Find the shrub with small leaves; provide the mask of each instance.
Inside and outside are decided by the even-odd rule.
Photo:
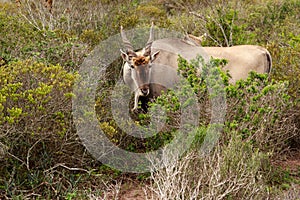
[[[72,158],[74,153],[83,151],[83,147],[79,148],[76,144],[76,138],[73,129],[71,111],[72,86],[77,77],[76,73],[70,73],[65,70],[59,65],[49,65],[29,60],[12,62],[0,68],[0,140],[1,150],[5,149],[4,156],[0,157],[1,161],[0,174],[9,174],[13,168],[17,176],[3,176],[0,180],[1,190],[8,192],[12,186],[15,188],[15,196],[23,189],[31,189],[42,183],[46,177],[41,174],[37,174],[39,169],[47,169],[54,164],[60,162],[73,162],[77,159]],[[72,147],[72,155],[68,156],[62,152]],[[31,179],[27,177],[29,174],[37,176]],[[36,182],[33,183],[34,178]]]
[[[55,119],[56,117],[60,118],[64,115],[63,113],[70,111],[70,105],[68,105],[72,96],[71,90],[76,74],[67,73],[60,65],[52,65],[46,66],[41,63],[28,60],[23,61],[13,62],[0,68],[1,74],[0,78],[1,86],[1,90],[0,90],[2,114],[0,120],[2,127],[13,125],[15,126],[22,121],[23,122],[16,127],[23,131],[25,127],[34,127],[34,132],[46,128],[44,122],[52,118]],[[59,101],[61,104],[56,105]]]

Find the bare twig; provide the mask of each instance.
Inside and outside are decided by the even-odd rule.
[[[66,166],[64,163],[59,163],[49,169],[45,170],[44,173],[48,173],[48,172],[53,170],[59,167],[62,167],[68,170],[73,171],[82,171],[87,173],[89,174],[93,171],[89,171],[85,169],[81,168],[75,168]]]
[[[30,153],[31,151],[35,146],[36,145],[43,139],[40,139],[34,143],[29,149],[27,153],[26,164],[26,168],[27,166],[28,171],[30,171],[30,161],[29,163],[30,159]]]

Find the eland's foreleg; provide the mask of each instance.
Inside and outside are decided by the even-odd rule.
[[[134,111],[138,109],[138,105],[139,95],[140,97],[139,92],[136,91],[135,93],[134,102],[134,108],[133,106],[132,111]]]

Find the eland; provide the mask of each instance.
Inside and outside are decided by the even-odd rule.
[[[175,38],[167,38],[154,41],[154,33],[153,22],[150,31],[150,36],[144,48],[138,51],[134,51],[133,46],[127,38],[121,26],[121,37],[126,51],[121,50],[121,55],[125,63],[123,67],[123,77],[125,84],[127,84],[134,93],[134,106],[132,110],[133,111],[137,110],[138,106],[139,97],[153,98],[159,96],[162,91],[172,87],[178,80],[178,76],[177,72],[178,64],[177,60],[179,55],[189,61],[196,58],[199,55],[227,60],[228,62],[222,69],[226,71],[228,70],[231,77],[230,83],[234,83],[238,80],[247,78],[249,72],[254,71],[260,73],[270,73],[272,65],[272,61],[270,53],[265,48],[254,45],[243,45],[228,47],[201,47],[194,38],[188,37],[183,39]]]

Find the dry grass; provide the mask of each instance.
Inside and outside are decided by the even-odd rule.
[[[233,135],[227,146],[217,146],[211,154],[203,154],[197,151],[193,151],[189,153],[173,163],[164,162],[164,169],[159,169],[154,166],[151,176],[153,182],[152,189],[158,197],[158,199],[164,200],[179,199],[225,199],[229,198],[236,199],[260,199],[269,195],[266,192],[266,185],[263,179],[263,173],[261,170],[261,165],[264,159],[265,155],[253,149],[247,144],[241,142],[236,135]],[[171,160],[172,155],[168,155],[164,160],[165,161]]]

